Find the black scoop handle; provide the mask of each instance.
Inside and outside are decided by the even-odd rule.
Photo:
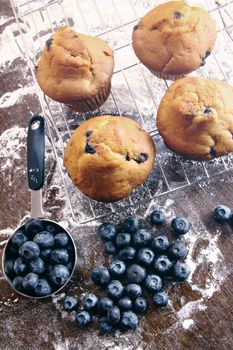
[[[45,125],[44,118],[39,115],[34,115],[30,120],[28,127],[27,146],[27,169],[28,185],[31,190],[38,190],[43,187],[44,181],[44,170],[45,148]]]

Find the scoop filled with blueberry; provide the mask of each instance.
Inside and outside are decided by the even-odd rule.
[[[68,231],[54,221],[39,218],[43,217],[42,202],[42,189],[44,181],[44,118],[35,114],[30,120],[28,129],[27,150],[28,184],[31,191],[31,216],[34,217],[27,221],[26,224],[18,228],[6,244],[3,254],[3,271],[6,278],[14,290],[27,297],[42,298],[47,297],[56,292],[62,289],[69,280],[74,271],[76,263],[76,249],[74,241]]]

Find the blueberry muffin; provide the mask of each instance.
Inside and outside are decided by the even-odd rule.
[[[208,13],[204,9],[197,7],[192,7],[181,1],[172,1],[158,6],[144,16],[138,24],[134,28],[132,38],[134,51],[139,59],[152,73],[161,78],[174,80],[195,70],[205,64],[205,60],[210,54],[214,46],[216,38],[216,28],[215,23]]]
[[[112,73],[113,75],[114,61],[113,52],[105,42],[99,38],[77,33],[73,30],[67,27],[62,27],[54,33],[50,39],[46,41],[46,45],[38,63],[37,72],[37,77],[40,87],[46,95],[55,100],[65,104],[75,111],[84,112],[94,110],[104,103],[110,92]]]
[[[151,171],[155,160],[155,147],[152,139],[149,134],[142,129],[136,122],[131,119],[124,117],[104,115],[92,118],[86,121],[75,130],[67,144],[64,155],[64,164],[67,171],[74,184],[87,196],[98,201],[105,202],[112,202],[117,201],[129,195],[133,189],[145,182]]]
[[[173,151],[187,159],[200,160],[210,160],[217,157],[225,155],[233,151],[233,87],[222,81],[193,77],[186,77],[173,83],[161,101],[158,109],[157,120],[157,124],[159,132],[163,138],[166,145]]]

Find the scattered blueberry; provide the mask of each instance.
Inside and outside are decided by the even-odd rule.
[[[14,265],[15,261],[10,259],[8,260],[6,260],[4,264],[4,270],[6,274],[10,277],[14,276],[15,272],[14,269]]]
[[[49,272],[49,277],[50,279],[55,285],[60,286],[64,285],[67,281],[68,280],[70,275],[69,271],[66,266],[59,264],[58,265],[54,265]]]
[[[120,260],[126,261],[130,261],[134,259],[136,252],[136,250],[132,247],[126,247],[122,249],[118,252],[118,256]]]
[[[138,318],[136,314],[134,312],[130,311],[126,311],[122,313],[121,322],[121,326],[123,330],[132,330],[136,329],[136,328],[138,324]]]
[[[39,282],[36,287],[34,291],[36,295],[36,296],[41,297],[47,296],[51,294],[52,293],[52,289],[50,285],[46,279],[45,278],[41,278],[40,280],[39,278]]]
[[[171,260],[177,260],[186,258],[188,251],[186,247],[180,240],[175,240],[177,241],[172,242],[169,247],[168,250],[168,256],[169,256]]]
[[[171,225],[172,229],[176,235],[183,235],[187,233],[189,231],[190,227],[190,222],[184,217],[177,217],[172,220]]]
[[[109,268],[110,274],[114,277],[118,277],[118,278],[122,277],[125,273],[126,269],[126,266],[124,262],[120,260],[115,260],[113,261],[112,261]]]
[[[66,265],[68,263],[69,259],[69,255],[66,249],[56,249],[52,250],[50,255],[51,261],[52,262],[56,264],[62,264]]]
[[[145,268],[144,268],[137,264],[131,264],[127,269],[127,277],[129,282],[132,283],[136,283],[136,284],[140,283],[144,280],[146,276],[146,272]]]
[[[138,314],[142,314],[146,312],[147,310],[147,303],[146,299],[142,297],[138,297],[134,302],[133,310]]]
[[[48,232],[44,231],[35,235],[35,237],[33,239],[34,242],[38,244],[41,249],[46,248],[52,247],[54,244],[54,238],[53,234],[52,234]]]
[[[65,310],[67,311],[71,311],[77,308],[78,304],[78,299],[76,297],[72,296],[66,296],[64,299],[63,303],[64,307]]]
[[[91,312],[95,311],[96,308],[98,303],[98,299],[96,295],[91,293],[89,293],[85,295],[83,302],[83,306],[84,310]]]
[[[149,266],[153,263],[154,257],[155,256],[153,251],[151,249],[147,248],[140,248],[137,254],[137,262],[142,265],[145,266]]]
[[[38,245],[35,242],[31,241],[26,241],[19,249],[19,254],[23,257],[28,260],[30,260],[38,258],[40,254],[40,249]]]
[[[21,291],[23,290],[23,286],[22,283],[24,278],[21,276],[17,276],[13,279],[12,284],[13,286],[16,290]]]
[[[139,247],[143,247],[147,246],[150,242],[151,240],[151,236],[150,232],[149,232],[144,229],[140,229],[134,234],[133,234],[132,238],[133,246],[139,248]]]
[[[115,245],[112,241],[108,241],[104,243],[104,249],[105,253],[110,254],[115,254],[117,251],[117,249]]]
[[[113,306],[113,302],[110,298],[104,297],[103,297],[98,300],[97,308],[99,313],[103,315],[106,315],[108,310],[112,308]]]
[[[22,284],[24,289],[28,291],[31,291],[35,289],[39,282],[39,278],[37,274],[33,273],[30,273],[26,275],[23,279],[23,280]]]
[[[15,232],[11,238],[12,245],[17,248],[18,248],[24,243],[25,243],[28,239],[25,234],[24,231],[20,230],[19,230]]]
[[[45,249],[44,249],[40,251],[40,256],[44,261],[48,261],[50,257],[51,249],[49,248]]]
[[[56,228],[54,224],[47,224],[45,228],[45,231],[50,232],[48,233],[55,234],[56,232]]]
[[[131,309],[132,307],[132,302],[130,298],[128,297],[121,297],[123,298],[119,299],[118,304],[118,308],[119,306],[120,310],[125,311],[127,311]]]
[[[146,279],[145,280],[145,289],[148,291],[146,292],[153,293],[158,292],[162,289],[163,285],[162,280],[158,275],[154,275],[150,274],[152,275],[147,275]]]
[[[158,235],[160,236],[153,237],[151,243],[151,248],[157,253],[164,253],[167,249],[169,245],[169,243],[168,239],[166,235]]]
[[[77,326],[83,328],[87,327],[91,324],[92,320],[91,315],[86,311],[82,311],[80,312],[76,315],[75,319]]]
[[[118,299],[122,296],[124,289],[123,285],[122,284],[119,280],[112,280],[108,285],[106,289],[106,290],[108,297],[112,298],[113,299]]]
[[[139,227],[139,219],[135,217],[131,216],[133,217],[128,217],[128,218],[124,220],[123,225],[123,229],[124,227],[125,232],[132,233],[136,233],[134,232],[138,231]]]
[[[178,281],[183,281],[187,279],[191,272],[191,270],[189,266],[185,263],[177,261],[173,268],[173,275],[175,280]]]
[[[92,276],[91,274],[92,280],[96,285],[98,285],[103,286],[108,284],[110,281],[110,276],[109,272],[107,268],[103,266],[98,266],[100,267],[96,267],[92,272]]]
[[[66,232],[62,232],[57,234],[56,234],[54,238],[54,244],[58,247],[65,247],[69,242],[69,238]]]
[[[158,307],[162,307],[167,305],[168,303],[168,296],[166,292],[157,292],[159,293],[155,293],[153,297],[153,303]]]
[[[214,217],[217,222],[221,224],[225,223],[226,222],[230,219],[231,215],[231,211],[230,208],[225,205],[220,205],[216,207],[214,211]]]
[[[156,273],[160,275],[167,275],[170,271],[172,267],[172,263],[166,255],[161,255],[156,258],[154,262],[154,268]]]
[[[36,258],[38,259],[31,260],[29,263],[29,264],[31,271],[32,272],[36,274],[42,274],[45,270],[45,265],[44,261],[40,258]]]
[[[26,232],[29,237],[32,237],[38,233],[42,231],[43,231],[44,227],[43,226],[43,222],[41,220],[37,219],[31,219],[26,222],[25,227]]]
[[[109,334],[112,333],[113,329],[113,325],[109,323],[107,317],[102,317],[101,319],[100,317],[99,323],[100,331],[105,334]]]
[[[142,290],[140,285],[139,284],[131,283],[133,284],[128,284],[126,288],[127,295],[128,295],[130,299],[134,300],[140,296],[142,295]]]
[[[22,257],[20,257],[16,259],[14,263],[14,271],[16,274],[17,275],[25,275],[25,274],[27,271],[27,265],[25,261]]]
[[[155,225],[160,226],[165,224],[165,215],[162,211],[158,210],[156,210],[152,212],[150,216],[150,220],[152,225]]]
[[[126,247],[130,245],[131,239],[131,235],[128,233],[120,233],[116,236],[115,243],[116,247],[119,249],[125,248]]]
[[[119,323],[121,317],[121,313],[119,307],[115,306],[112,307],[112,308],[108,310],[107,315],[108,322],[113,325],[117,325],[115,324]]]
[[[109,241],[114,239],[112,238],[115,238],[117,230],[115,225],[110,223],[104,223],[98,228],[98,232],[97,232],[100,238],[104,241]]]

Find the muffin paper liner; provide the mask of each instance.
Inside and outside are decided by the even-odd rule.
[[[155,72],[157,71],[150,70],[151,73],[157,77],[161,79],[171,80],[174,81],[178,79],[182,78],[186,75],[176,75],[168,74],[160,72]]]

